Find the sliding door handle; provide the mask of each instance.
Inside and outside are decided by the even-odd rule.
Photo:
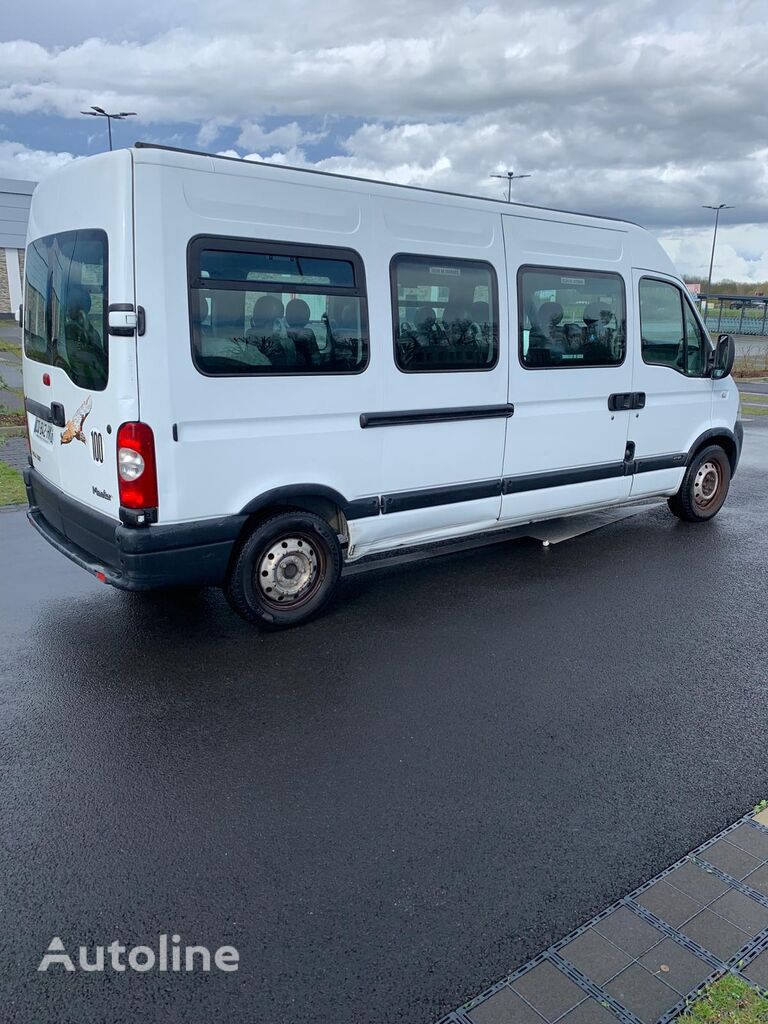
[[[641,409],[645,407],[646,395],[644,392],[634,392],[630,393],[617,393],[611,394],[608,398],[608,407],[609,411],[626,411],[636,409]]]
[[[622,411],[632,409],[632,393],[615,393],[608,396],[608,407],[609,411]]]

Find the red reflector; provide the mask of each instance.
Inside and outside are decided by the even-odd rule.
[[[51,382],[50,374],[46,372],[47,373],[44,373],[42,378],[44,386],[50,386]]]
[[[118,427],[116,443],[118,464],[118,479],[120,502],[124,507],[134,509],[153,509],[158,507],[157,475],[153,432],[147,424],[140,422],[127,422]],[[137,453],[142,459],[133,461],[131,452]]]
[[[95,575],[101,582],[106,583],[106,577],[104,572],[100,571],[96,571]]]

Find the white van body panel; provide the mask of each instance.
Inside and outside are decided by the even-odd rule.
[[[734,435],[738,400],[734,382],[688,378],[668,367],[645,365],[641,357],[638,280],[647,273],[684,287],[664,249],[646,231],[629,223],[266,165],[146,147],[80,161],[40,185],[33,200],[29,240],[58,231],[100,226],[109,238],[109,303],[132,303],[146,312],[146,330],[133,338],[111,337],[108,388],[93,395],[89,421],[105,438],[105,462],[95,466],[85,444],[65,453],[81,458],[76,469],[33,441],[35,468],[51,483],[79,501],[118,519],[115,427],[139,419],[153,429],[159,491],[156,524],[147,528],[150,538],[177,527],[230,522],[233,538],[265,496],[301,488],[341,496],[334,526],[346,541],[346,560],[410,544],[475,533],[613,504],[644,495],[676,492],[692,445],[713,427]],[[211,376],[199,370],[192,357],[192,301],[189,254],[195,239],[207,238],[318,247],[356,253],[364,270],[370,356],[363,372]],[[470,261],[489,267],[496,282],[499,346],[496,363],[473,371],[405,372],[395,361],[391,270],[393,257]],[[627,331],[626,355],[621,365],[526,368],[519,350],[518,282],[522,268],[615,275],[624,283]],[[367,415],[487,408],[497,411],[484,417],[413,422],[366,429]],[[25,387],[28,397],[49,403],[35,363],[25,359]],[[647,394],[647,405],[639,410],[609,408],[609,396],[641,391]],[[680,463],[636,475],[635,459],[675,455]],[[51,390],[73,405],[77,392],[58,376]]]
[[[426,252],[435,256],[456,254],[442,204],[370,197],[362,189],[344,190],[336,180],[297,174],[291,183],[281,171],[267,171],[257,187],[237,163],[217,162],[214,175],[194,167],[166,166],[168,154],[144,149],[136,154],[137,293],[148,312],[146,333],[137,343],[143,418],[154,425],[158,455],[162,521],[185,521],[239,512],[257,493],[299,483],[326,485],[352,500],[383,493],[456,484],[500,476],[504,420],[405,426],[388,431],[359,429],[361,412],[506,403],[508,355],[505,349],[491,373],[408,375],[398,370],[392,357],[389,263],[395,253]],[[365,263],[372,352],[367,370],[353,377],[293,377],[280,388],[272,378],[206,378],[190,360],[188,323],[180,330],[178,317],[187,314],[186,250],[190,238],[200,234],[312,243],[356,249]],[[466,215],[466,226],[458,229],[461,256],[491,262],[499,277],[505,272],[503,240],[499,216],[484,211]],[[359,522],[354,529],[356,551],[383,538],[421,532],[422,509]],[[436,531],[455,525],[493,523],[498,518],[500,498],[433,507],[430,518]],[[155,273],[158,253],[167,270],[161,277]],[[249,473],[232,473],[232,466],[249,466]],[[174,421],[179,442],[171,441]],[[499,313],[507,321],[506,302]],[[226,460],[217,456],[226,446]]]
[[[382,384],[373,359],[367,372],[354,376],[236,377],[208,377],[200,373],[191,359],[187,275],[187,247],[191,238],[201,234],[288,241],[322,240],[322,244],[369,250],[370,220],[361,214],[367,198],[341,193],[326,198],[326,190],[304,185],[287,189],[284,184],[267,182],[265,192],[237,174],[210,173],[210,168],[166,166],[151,159],[168,155],[149,150],[137,152],[136,189],[141,198],[136,211],[137,296],[147,311],[146,332],[137,342],[142,419],[151,424],[155,433],[162,522],[184,522],[238,513],[258,494],[290,483],[323,484],[348,497],[376,494],[381,470],[381,436],[359,428],[360,411],[380,407]]]

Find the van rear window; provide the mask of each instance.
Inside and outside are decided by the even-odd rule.
[[[45,236],[30,243],[25,260],[24,329],[24,351],[28,358],[47,365],[63,369],[79,388],[99,391],[106,387],[108,376],[107,286],[107,237],[103,230],[88,229]]]

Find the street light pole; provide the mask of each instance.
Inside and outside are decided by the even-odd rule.
[[[111,114],[106,112],[103,108],[96,106],[92,106],[90,110],[86,111],[81,111],[81,114],[98,117],[103,117],[107,119],[109,144],[109,150],[113,151],[111,120],[121,120],[131,116],[136,116],[136,112],[122,112]]]
[[[531,177],[531,174],[515,174],[513,170],[508,170],[502,174],[496,173],[492,174],[491,177],[503,179],[507,179],[507,196],[506,200],[509,204],[511,201],[511,185],[513,180],[518,180],[518,179]]]
[[[733,207],[723,203],[716,206],[712,205],[703,205],[702,208],[714,210],[716,214],[715,219],[711,257],[709,269],[707,288],[707,304],[709,300],[709,294],[711,290],[711,285],[717,233],[720,211],[724,209],[732,209]]]

